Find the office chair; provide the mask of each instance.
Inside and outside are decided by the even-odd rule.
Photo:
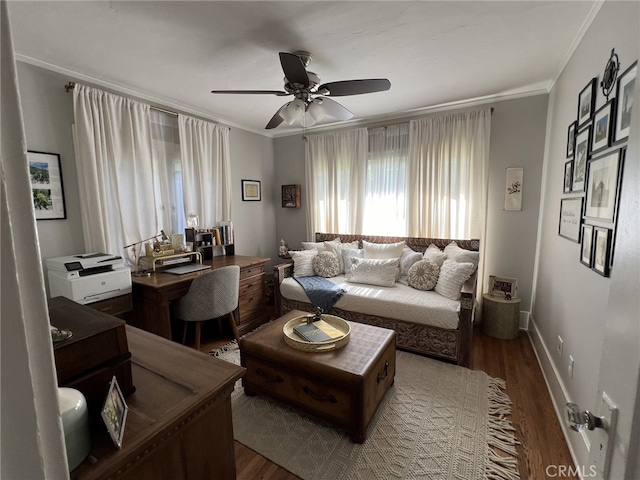
[[[201,326],[203,322],[225,316],[229,318],[235,339],[239,340],[236,324],[235,312],[238,306],[240,266],[225,266],[199,275],[193,280],[187,294],[172,304],[172,317],[184,321],[183,339],[181,343],[185,344],[188,322],[195,322],[196,329],[195,348],[200,350]]]

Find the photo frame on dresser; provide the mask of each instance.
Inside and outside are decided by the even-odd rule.
[[[613,100],[609,100],[608,102],[595,112],[593,119],[593,132],[591,146],[591,153],[592,155],[609,147],[612,143],[613,129],[615,120],[614,113],[614,106],[615,104]]]
[[[116,448],[121,449],[128,409],[124,396],[117,381],[115,374],[112,378],[106,399],[103,407],[101,411],[101,416]]]
[[[578,95],[578,103],[577,126],[581,128],[589,122],[594,111],[595,105],[595,100],[597,77],[593,77]]]
[[[634,100],[634,90],[637,73],[637,60],[618,77],[616,92],[617,104],[615,118],[615,130],[614,137],[616,143],[625,141],[628,137],[629,133],[631,118],[631,110]]]

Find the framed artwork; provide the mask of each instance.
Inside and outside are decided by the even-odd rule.
[[[573,158],[575,145],[576,135],[577,122],[574,121],[569,125],[568,130],[567,137],[566,158]]]
[[[563,193],[570,193],[572,189],[572,180],[573,166],[574,160],[570,160],[565,163],[564,176],[564,180]]]
[[[508,299],[513,299],[517,298],[517,279],[515,278],[502,277],[490,275],[489,278],[489,287],[488,292],[490,295]]]
[[[594,115],[591,149],[592,154],[605,149],[611,145],[613,131],[614,117],[614,100],[609,100],[606,104],[596,111]]]
[[[574,197],[570,198],[565,198],[561,199],[559,222],[559,235],[576,243],[580,243],[581,225],[583,210],[583,197]]]
[[[576,137],[575,158],[573,167],[572,186],[572,192],[584,191],[585,187],[586,168],[589,155],[589,151],[591,135],[591,124],[578,133]]]
[[[301,185],[293,185],[282,185],[282,208],[301,208]]]
[[[591,268],[602,276],[609,277],[609,257],[611,246],[611,230],[606,228],[598,227],[593,227],[594,231],[593,236],[593,259]]]
[[[115,376],[113,376],[103,408],[101,412],[101,416],[114,443],[119,450],[122,446],[122,441],[124,433],[125,424],[128,411],[129,410]]]
[[[585,216],[591,218],[610,222],[614,222],[620,181],[620,176],[623,150],[622,149],[591,160],[588,167],[588,174],[585,212]]]
[[[590,120],[595,108],[595,97],[597,78],[593,77],[589,82],[582,90],[579,94],[578,99],[578,106],[577,125],[582,126]]]
[[[581,253],[580,262],[588,267],[592,267],[592,254],[593,226],[585,224],[582,226],[582,230]]]
[[[615,118],[615,141],[620,142],[626,140],[629,134],[629,130],[631,121],[631,111],[634,99],[634,92],[637,70],[637,60],[618,78],[616,95],[617,99],[617,106]]]
[[[242,201],[261,201],[261,182],[254,180],[242,180]]]
[[[504,210],[518,211],[522,209],[522,197],[523,175],[523,168],[520,167],[516,168],[506,168],[506,178],[505,199]]]
[[[55,153],[50,153],[34,151],[27,151],[27,158],[29,169],[33,202],[36,220],[66,219],[66,213],[61,168],[60,155]]]

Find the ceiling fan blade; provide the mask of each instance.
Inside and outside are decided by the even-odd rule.
[[[269,94],[279,96],[286,96],[290,95],[289,93],[284,91],[262,90],[212,90],[211,93],[216,94]]]
[[[291,53],[281,52],[279,54],[282,68],[289,83],[294,83],[299,84],[306,88],[310,83],[303,61],[296,55]]]
[[[365,94],[389,90],[391,85],[389,79],[362,79],[358,80],[352,80],[332,82],[321,85],[318,89],[318,93],[322,93],[325,89],[329,92],[325,95],[336,96],[343,96]]]
[[[281,124],[284,120],[282,116],[279,114],[292,102],[288,102],[281,106],[266,126],[265,129],[271,129],[275,128]]]
[[[338,103],[328,98],[322,98],[322,102],[321,104],[325,111],[327,115],[329,115],[340,120],[348,120],[354,117],[353,113],[345,107]]]

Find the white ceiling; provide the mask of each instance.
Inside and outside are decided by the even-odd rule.
[[[335,99],[355,113],[353,123],[404,116],[439,106],[548,91],[600,3],[595,1],[285,1],[281,2],[209,1],[83,1],[13,1],[8,3],[16,59],[49,68],[76,78],[172,107],[267,135],[289,134],[297,129],[284,124],[265,132],[264,127],[280,106],[293,98],[264,95],[212,95],[212,89],[252,89],[283,90],[283,76],[277,53],[305,50],[314,54],[309,70],[317,73],[324,82],[362,78],[388,78],[392,84],[389,91]]]

